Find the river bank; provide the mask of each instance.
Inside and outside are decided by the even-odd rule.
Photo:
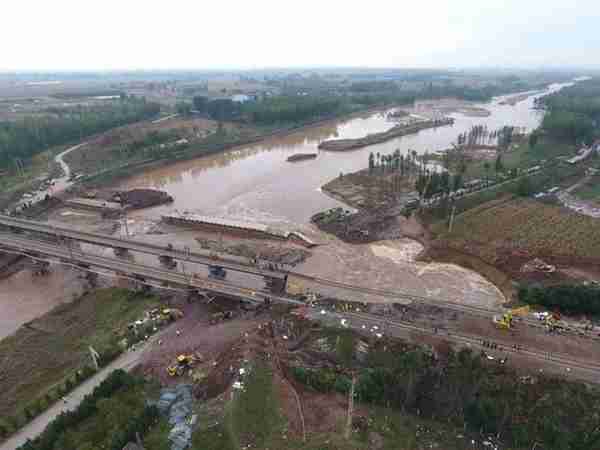
[[[444,118],[442,119],[428,120],[406,125],[398,125],[385,132],[370,134],[358,139],[341,139],[324,141],[319,144],[318,148],[323,150],[334,151],[343,151],[356,149],[385,142],[392,139],[416,133],[422,130],[430,128],[436,128],[442,126],[454,124],[454,119],[450,118]]]
[[[126,163],[119,167],[109,169],[86,175],[82,181],[88,187],[97,188],[104,188],[142,172],[161,168],[178,163],[228,152],[234,152],[253,145],[264,143],[271,139],[284,138],[303,133],[311,130],[336,124],[341,121],[347,121],[376,113],[383,112],[403,104],[380,105],[341,115],[335,114],[306,122],[300,125],[291,126],[260,134],[254,137],[226,143],[213,145],[212,147],[198,148],[190,148],[189,150],[170,154],[169,158],[147,159]]]

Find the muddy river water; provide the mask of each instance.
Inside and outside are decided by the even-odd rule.
[[[257,144],[240,147],[227,152],[196,159],[148,171],[124,181],[120,187],[151,187],[165,190],[176,199],[170,205],[139,211],[130,215],[131,229],[137,238],[160,243],[171,242],[192,247],[196,244],[192,236],[184,237],[183,233],[171,231],[164,235],[148,235],[145,230],[164,214],[187,211],[204,215],[215,215],[269,224],[316,233],[309,223],[310,215],[341,204],[319,191],[321,186],[339,174],[357,171],[367,166],[369,152],[387,154],[399,149],[405,154],[411,149],[420,153],[445,149],[455,142],[458,134],[469,130],[474,125],[485,125],[492,130],[507,125],[536,128],[543,115],[532,108],[535,97],[544,94],[537,93],[513,105],[501,104],[506,97],[496,98],[489,103],[473,105],[489,110],[490,116],[476,117],[457,112],[449,114],[456,119],[454,125],[421,131],[417,134],[394,139],[384,143],[346,152],[318,151],[318,144],[324,140],[338,138],[357,138],[370,133],[385,131],[395,124],[387,120],[387,111],[369,113],[304,129],[290,135],[269,138]],[[419,245],[410,240],[387,242],[372,246],[349,246],[329,236],[319,236],[323,245],[314,250],[312,257],[295,269],[301,272],[346,282],[428,296],[442,296],[491,307],[504,301],[500,291],[477,273],[452,265],[424,264],[413,261]],[[46,312],[58,304],[69,300],[83,288],[77,273],[54,265],[49,277],[32,277],[28,270],[0,281],[0,338],[15,331],[20,325]],[[285,160],[293,153],[319,153],[316,159],[290,163]],[[426,103],[418,103],[410,112],[424,116],[437,114]],[[543,93],[560,88],[565,85],[554,85]]]
[[[353,172],[367,167],[369,152],[388,154],[399,148],[405,155],[410,149],[421,153],[447,149],[456,139],[458,134],[467,131],[474,125],[485,125],[491,130],[507,125],[531,128],[537,127],[542,117],[541,112],[533,109],[534,98],[564,85],[552,85],[548,90],[529,97],[513,105],[501,104],[508,96],[495,98],[492,102],[473,105],[488,110],[491,114],[486,117],[475,117],[456,112],[450,114],[455,120],[454,125],[421,131],[417,134],[397,138],[380,144],[345,152],[318,151],[318,144],[325,140],[339,138],[355,138],[389,129],[395,124],[387,119],[386,111],[373,113],[345,120],[334,121],[281,137],[273,137],[259,143],[242,147],[220,154],[204,157],[149,171],[125,181],[121,187],[151,187],[165,190],[176,199],[172,204],[144,212],[144,216],[187,211],[204,215],[217,215],[231,218],[268,223],[290,222],[296,226],[306,223],[312,214],[327,208],[339,206],[338,202],[319,191],[321,186],[341,173]],[[290,163],[285,160],[294,153],[319,153],[316,159]],[[432,114],[427,103],[417,103],[411,112],[423,115]]]

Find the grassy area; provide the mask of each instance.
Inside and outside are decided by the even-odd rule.
[[[196,432],[193,437],[193,449],[204,450],[232,450],[246,447],[250,443],[252,448],[278,448],[268,444],[275,436],[279,435],[284,423],[279,411],[278,399],[273,384],[273,374],[270,368],[262,363],[257,363],[244,383],[245,389],[238,392],[232,402],[228,405],[224,420],[221,425],[211,429]]]
[[[444,224],[434,225],[434,231],[438,232],[441,238],[447,238],[461,246],[466,242],[471,241],[484,244],[491,249],[495,247],[512,247],[544,254],[553,254],[580,257],[598,257],[600,253],[600,222],[596,219],[573,213],[557,206],[546,204],[528,199],[514,199],[496,204],[485,204],[456,216],[452,232],[448,233]]]
[[[549,189],[555,186],[564,187],[570,186],[585,174],[585,168],[581,166],[574,166],[564,163],[558,163],[546,168],[541,172],[526,177],[526,182],[522,176],[477,192],[467,195],[456,200],[452,204],[448,202],[440,204],[433,208],[428,209],[422,216],[425,222],[437,224],[433,229],[436,233],[443,232],[453,206],[456,207],[456,215],[480,206],[485,208],[487,203],[498,200],[504,201],[511,198],[519,191],[520,184],[525,182],[531,194]]]
[[[251,448],[257,449],[300,450],[369,450],[376,448],[383,450],[414,450],[428,448],[443,448],[447,450],[464,450],[473,448],[468,438],[451,426],[437,422],[424,420],[389,409],[362,405],[362,409],[368,411],[367,415],[358,419],[358,423],[349,439],[345,439],[343,431],[344,417],[340,417],[340,421],[337,431],[328,433],[322,432],[308,433],[306,442],[297,436],[288,435],[275,429],[262,443],[254,443]],[[240,446],[231,439],[231,429],[229,424],[223,423],[209,430],[194,433],[192,450],[239,450],[246,447]],[[155,437],[157,432],[165,434],[160,425],[145,438],[145,444],[148,450],[167,450],[167,446]]]
[[[156,387],[141,378],[130,374],[122,370],[115,370],[99,385],[72,411],[64,412],[53,420],[39,436],[21,446],[18,450],[87,450],[106,449],[121,450],[127,443],[135,441],[137,435],[143,436],[159,419],[159,412],[156,406],[147,405],[146,398],[152,395]]]
[[[77,369],[90,364],[89,349],[90,345],[102,354],[115,351],[119,337],[115,331],[124,329],[128,323],[141,317],[144,311],[158,305],[158,300],[153,297],[141,297],[127,290],[111,288],[98,290],[69,303],[57,307],[48,313],[23,326],[14,334],[0,341],[0,353],[2,357],[0,364],[0,417],[6,417],[25,407],[38,398],[42,398],[48,403],[54,401],[60,394],[53,388],[72,376]]]
[[[0,177],[0,207],[17,200],[19,196],[25,192],[30,191],[36,188],[36,180],[43,176],[53,176],[57,175],[60,169],[58,165],[54,164],[54,156],[64,150],[68,146],[58,146],[38,154],[34,156],[30,162],[26,164],[22,173],[18,174],[14,169]]]
[[[142,414],[145,406],[145,395],[143,383],[135,386],[122,389],[110,397],[99,400],[96,404],[97,412],[77,426],[71,428],[63,434],[56,443],[54,448],[65,450],[89,450],[109,447],[115,437],[131,419]]]
[[[526,139],[512,145],[508,151],[502,153],[501,159],[504,169],[508,170],[516,168],[525,168],[537,165],[542,161],[547,160],[561,156],[574,156],[576,147],[569,143],[550,138],[544,138],[539,140],[532,149]],[[476,160],[467,165],[465,176],[466,180],[483,178],[487,176],[493,178],[495,175],[494,169],[496,160],[488,161],[490,168],[489,172],[485,170],[485,161]]]

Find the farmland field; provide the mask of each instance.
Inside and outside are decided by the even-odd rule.
[[[442,233],[440,237],[451,240],[453,246],[468,242],[482,244],[489,249],[500,248],[511,248],[517,250],[525,250],[535,254],[545,254],[578,257],[600,257],[600,220],[574,213],[557,206],[538,202],[528,199],[514,199],[506,202],[487,203],[457,216],[451,233]],[[436,231],[440,232],[442,228],[441,224]]]
[[[118,337],[115,331],[123,329],[127,323],[141,317],[144,311],[158,305],[157,299],[150,297],[137,297],[125,289],[101,289],[58,307],[46,314],[21,327],[16,333],[0,341],[0,375],[0,419],[15,413],[17,407],[24,407],[37,398],[42,396],[66,377],[72,375],[76,369],[90,363],[88,347],[90,344],[101,353],[114,346]]]

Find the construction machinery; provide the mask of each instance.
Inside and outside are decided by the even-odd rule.
[[[222,322],[229,319],[233,318],[233,312],[231,311],[227,311],[223,312],[218,312],[211,315],[209,323],[212,325]]]
[[[189,370],[193,367],[195,360],[194,355],[179,354],[176,359],[176,363],[172,365],[167,367],[168,374],[172,377],[178,376],[182,376],[185,372]]]
[[[494,323],[498,328],[507,330],[513,328],[514,324],[514,316],[522,316],[528,314],[530,310],[530,306],[522,306],[524,307],[515,308],[505,313],[500,316],[495,315],[493,318]]]
[[[184,315],[183,311],[177,308],[163,308],[160,312],[163,319],[171,321],[174,321],[179,319],[183,317]]]
[[[504,314],[500,317],[496,315],[493,317],[493,321],[497,328],[509,330],[512,326],[512,315],[509,314],[511,313],[507,313],[505,314]]]

